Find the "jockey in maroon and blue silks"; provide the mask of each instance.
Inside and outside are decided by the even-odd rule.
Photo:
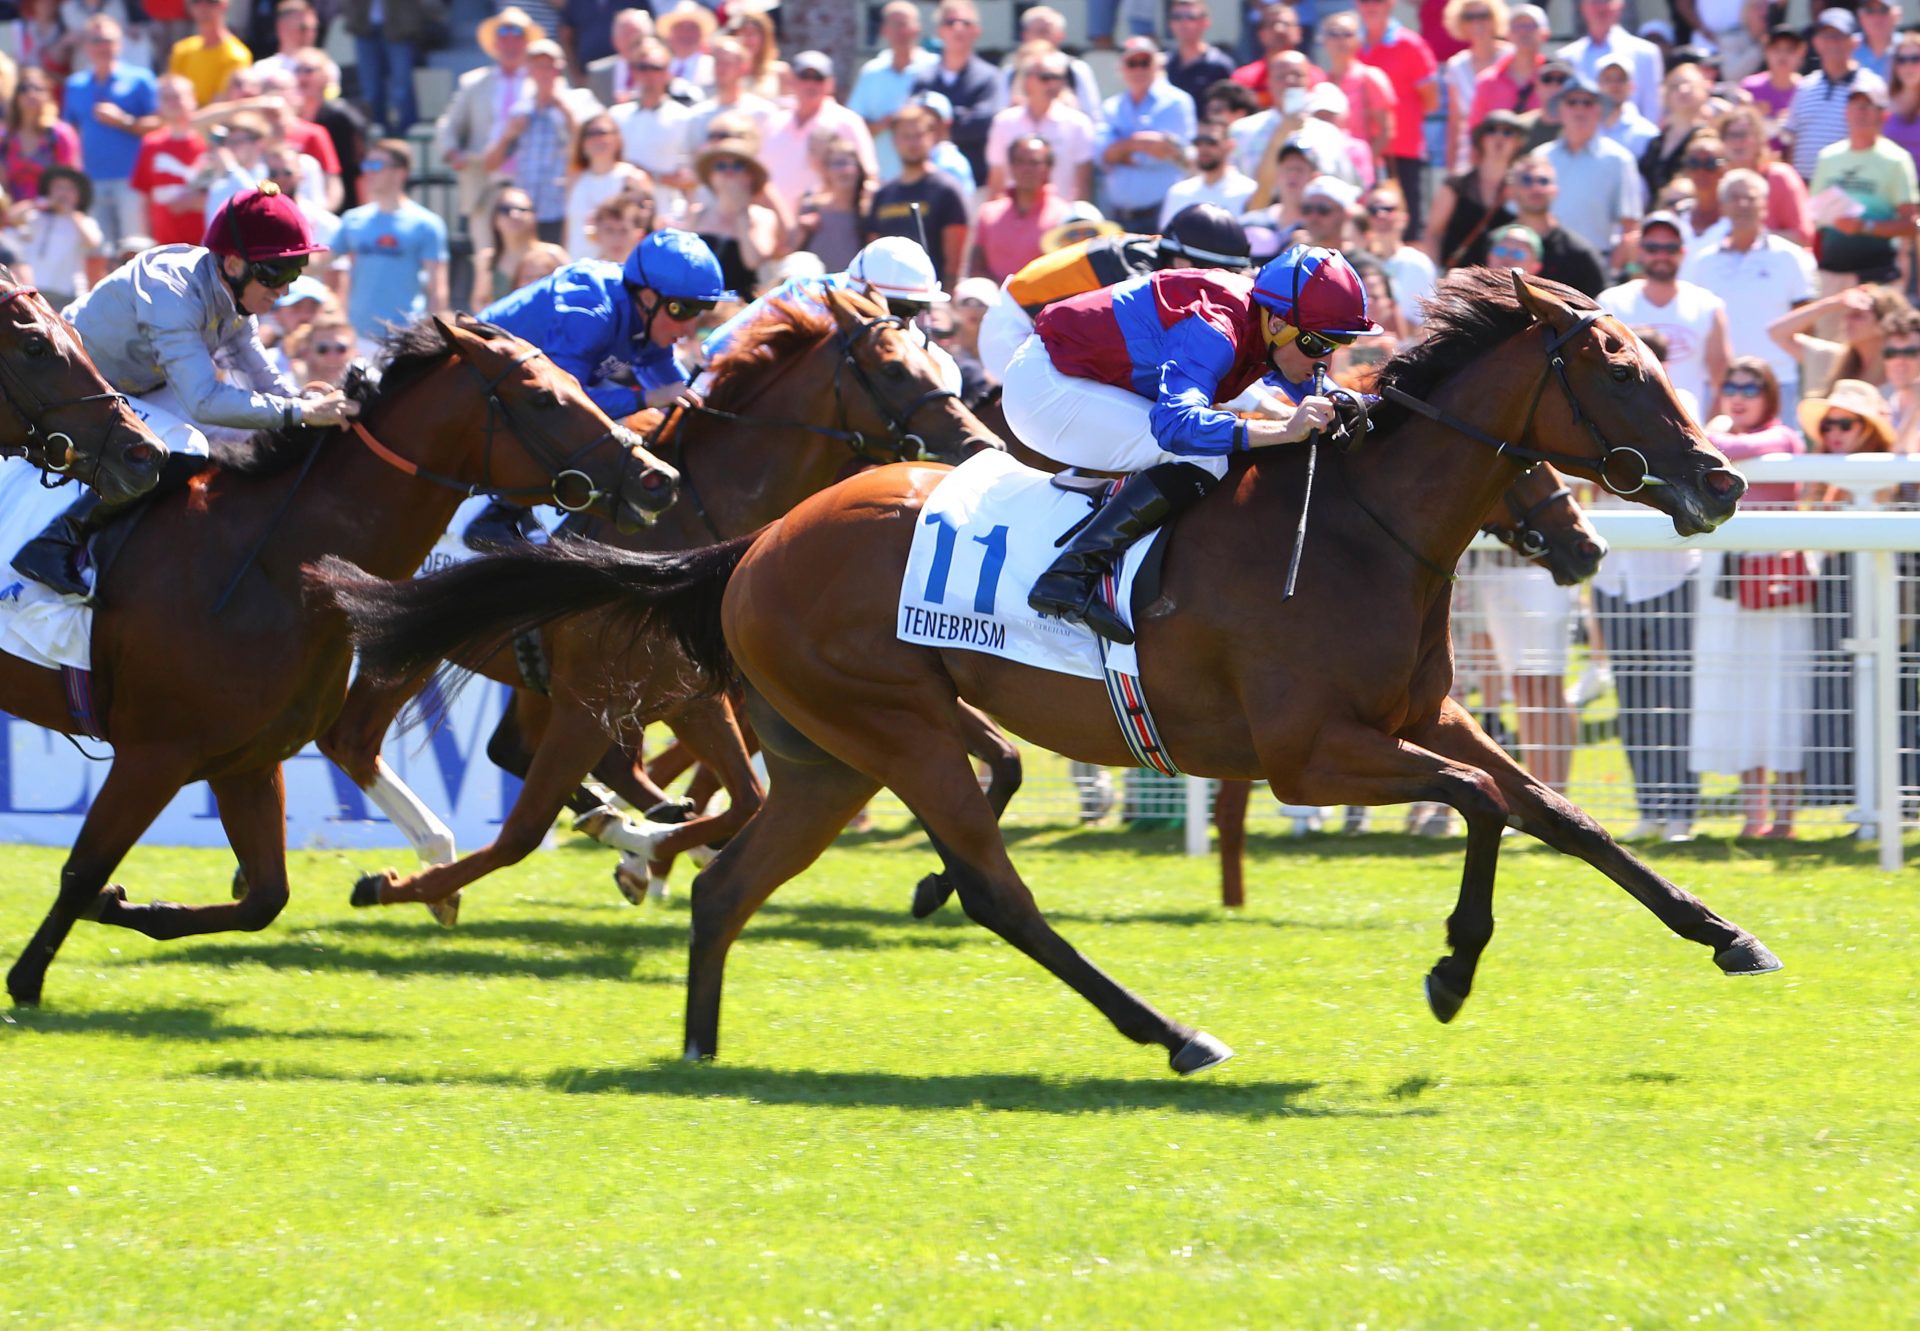
[[[1024,443],[1050,458],[1087,470],[1128,473],[1128,478],[1034,585],[1028,601],[1036,610],[1085,623],[1112,642],[1132,642],[1132,633],[1096,596],[1099,580],[1134,542],[1210,492],[1237,451],[1302,441],[1335,419],[1332,402],[1311,392],[1315,367],[1340,343],[1381,331],[1368,316],[1364,283],[1337,251],[1296,245],[1271,261],[1255,277],[1212,271],[1172,269],[1049,305],[1006,371],[1003,402],[1009,424]],[[1263,379],[1293,405],[1281,419],[1243,419],[1217,407]]]

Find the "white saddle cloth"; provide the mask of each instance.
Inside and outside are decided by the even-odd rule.
[[[51,489],[42,484],[39,470],[21,458],[0,460],[0,650],[40,667],[57,669],[65,665],[88,670],[93,611],[76,597],[63,596],[12,571],[11,562],[20,549],[85,492],[74,483]]]
[[[1089,628],[1037,613],[1027,605],[1028,590],[1059,554],[1058,537],[1090,512],[1088,497],[1054,487],[1048,474],[1024,466],[1002,452],[990,450],[968,459],[942,480],[922,510],[900,593],[897,634],[901,641],[947,649],[981,651],[1042,669],[1098,680],[1109,671],[1138,675],[1137,653],[1132,645],[1109,644],[1104,668],[1098,639]],[[1123,619],[1131,624],[1130,599],[1136,574],[1160,532],[1130,548],[1119,571],[1118,602]]]

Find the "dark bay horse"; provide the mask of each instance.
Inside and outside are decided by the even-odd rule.
[[[1562,476],[1548,464],[1542,462],[1522,474],[1487,514],[1481,530],[1549,572],[1558,586],[1572,586],[1593,578],[1608,550],[1605,542],[1593,528]],[[1217,836],[1222,906],[1237,908],[1245,904],[1244,853],[1251,782],[1222,779],[1215,794],[1213,820]]]
[[[674,551],[755,531],[855,469],[927,453],[950,461],[994,440],[941,383],[938,369],[901,322],[858,293],[830,291],[826,314],[783,304],[748,329],[717,365],[706,409],[683,414],[653,445],[679,468],[681,499],[656,524],[640,532],[606,536],[629,551]],[[546,626],[539,637],[549,679],[545,698],[526,691],[521,660],[512,647],[464,660],[484,676],[516,687],[515,712],[533,752],[519,773],[524,783],[494,842],[448,863],[433,863],[405,877],[392,870],[363,879],[353,892],[355,905],[455,902],[462,887],[532,854],[590,771],[638,803],[621,785],[632,754],[617,743],[649,721],[664,720],[714,770],[731,798],[726,811],[676,824],[631,824],[611,814],[595,815],[593,834],[631,853],[659,860],[737,833],[764,797],[729,700],[709,688],[679,688],[680,661],[608,628],[614,617],[579,616]],[[379,744],[400,703],[414,691],[417,675],[391,688],[357,680],[344,711],[320,741],[322,750],[376,798],[380,782],[398,783],[378,762]],[[656,705],[609,727],[605,679],[652,680],[636,692]],[[438,917],[452,923],[452,906]]]
[[[157,482],[168,451],[132,409],[127,399],[104,380],[75,333],[34,288],[17,285],[5,269],[0,267],[0,455],[24,458],[42,471],[90,486],[108,506],[121,505],[149,492]]]
[[[1448,921],[1449,952],[1427,975],[1427,1003],[1443,1022],[1458,1013],[1493,929],[1492,894],[1502,831],[1510,822],[1611,877],[1679,936],[1708,947],[1723,973],[1757,974],[1780,966],[1765,946],[1633,857],[1582,811],[1530,778],[1451,700],[1450,570],[1523,461],[1549,460],[1667,513],[1682,536],[1708,531],[1733,514],[1746,485],[1692,423],[1643,343],[1585,297],[1559,285],[1473,268],[1448,277],[1428,303],[1429,338],[1397,354],[1382,371],[1379,431],[1352,456],[1334,455],[1316,504],[1299,596],[1279,600],[1305,477],[1304,449],[1273,449],[1237,466],[1174,530],[1161,594],[1139,628],[1142,677],[1172,760],[1194,775],[1265,780],[1283,801],[1312,804],[1448,803],[1469,828],[1459,899]],[[891,787],[927,827],[968,912],[1086,997],[1130,1040],[1164,1047],[1176,1072],[1191,1073],[1232,1055],[1224,1043],[1160,1013],[1094,966],[1049,926],[1015,868],[963,749],[956,701],[963,697],[1042,748],[1106,766],[1130,761],[1102,682],[1039,670],[995,656],[900,643],[895,610],[915,524],[945,469],[905,465],[866,472],[814,497],[759,535],[668,558],[574,543],[486,559],[399,587],[335,566],[319,576],[354,620],[366,668],[404,675],[419,660],[565,614],[624,605],[716,681],[743,675],[772,776],[767,803],[694,884],[685,1051],[695,1059],[716,1053],[725,956],[746,922],[777,886],[806,869],[878,788]]]
[[[301,429],[257,436],[184,492],[164,496],[145,513],[100,586],[91,650],[100,734],[115,746],[111,766],[63,868],[53,909],[8,975],[8,992],[19,1005],[39,1002],[47,968],[76,919],[88,918],[162,938],[267,926],[288,900],[282,763],[329,724],[345,696],[352,648],[339,613],[303,596],[301,567],[329,553],[351,557],[389,577],[403,577],[418,567],[467,491],[539,495],[638,522],[672,500],[673,478],[535,349],[486,324],[424,321],[395,336],[382,385],[361,390],[361,429]],[[241,900],[212,905],[132,904],[108,876],[182,785],[208,780],[247,888]],[[38,725],[75,734],[60,673],[0,655],[0,707]]]

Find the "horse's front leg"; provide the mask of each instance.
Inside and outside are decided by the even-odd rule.
[[[1469,995],[1479,959],[1493,933],[1492,897],[1501,834],[1507,818],[1507,805],[1492,776],[1476,766],[1400,740],[1352,720],[1326,723],[1314,738],[1304,763],[1298,760],[1296,748],[1282,743],[1261,744],[1260,751],[1274,795],[1284,803],[1319,805],[1377,805],[1430,801],[1445,803],[1460,812],[1467,826],[1467,849],[1457,905],[1448,920],[1449,955],[1438,960],[1425,982],[1428,1002],[1437,1019],[1449,1022]]]
[[[1753,975],[1779,969],[1782,963],[1755,937],[1716,914],[1700,900],[1659,875],[1621,846],[1589,815],[1536,780],[1489,738],[1466,710],[1448,698],[1437,715],[1408,730],[1405,737],[1436,751],[1491,773],[1514,816],[1517,826],[1555,849],[1588,862],[1623,888],[1679,936],[1713,949],[1716,963],[1728,975]]]

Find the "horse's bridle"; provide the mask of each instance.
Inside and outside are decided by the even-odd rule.
[[[1494,449],[1497,454],[1530,463],[1548,463],[1563,471],[1595,470],[1603,487],[1618,495],[1630,496],[1650,486],[1663,486],[1671,483],[1651,472],[1647,455],[1634,447],[1613,445],[1583,410],[1569,380],[1562,348],[1576,337],[1592,328],[1608,312],[1597,309],[1582,312],[1568,329],[1553,336],[1546,344],[1547,367],[1536,383],[1522,427],[1523,433],[1530,428],[1549,379],[1558,381],[1577,425],[1584,428],[1600,450],[1599,458],[1559,453],[1517,445],[1492,435],[1390,384],[1382,389],[1382,397]],[[1611,460],[1618,455],[1638,459],[1638,476],[1630,486],[1617,485],[1610,476]]]
[[[92,474],[81,478],[69,470],[84,455],[69,433],[62,431],[44,431],[36,418],[73,407],[104,401],[118,401],[126,406],[127,396],[116,391],[88,395],[66,402],[48,404],[42,401],[6,357],[0,357],[0,385],[5,387],[4,398],[25,426],[28,439],[42,441],[44,454],[37,465],[60,478],[52,484],[60,484],[70,477],[97,488],[100,471],[105,465],[104,450],[94,456]],[[41,295],[37,288],[21,286],[0,293],[0,307],[17,298]],[[61,446],[68,460],[57,464],[50,455],[56,445]],[[58,312],[52,312],[55,323],[59,322]]]
[[[924,438],[910,431],[911,422],[921,410],[932,403],[961,396],[956,391],[944,387],[927,390],[900,411],[895,410],[856,358],[860,345],[878,329],[890,327],[908,332],[909,321],[888,313],[862,323],[852,334],[838,334],[840,357],[834,370],[834,393],[838,424],[831,426],[731,412],[696,403],[685,410],[733,422],[806,431],[844,442],[855,457],[867,462],[882,463],[924,460],[929,454]],[[863,432],[847,428],[846,406],[839,389],[843,374],[850,370],[865,393],[871,406],[888,424],[891,437],[878,446]]]
[[[1496,523],[1485,523],[1480,530],[1500,541],[1515,553],[1527,559],[1537,558],[1546,553],[1549,545],[1547,538],[1533,523],[1539,515],[1562,501],[1572,502],[1571,489],[1563,485],[1523,510],[1511,487],[1504,493],[1504,500],[1513,519],[1512,525],[1506,526]]]
[[[519,368],[546,354],[532,346],[490,379],[450,341],[451,356],[481,378],[487,405],[481,481],[473,483],[427,469],[387,448],[357,419],[350,423],[355,434],[381,460],[407,474],[469,496],[484,496],[512,501],[550,502],[568,514],[587,510],[602,498],[611,497],[616,522],[624,511],[622,504],[630,471],[638,459],[633,445],[621,441],[621,436],[632,434],[617,423],[568,455],[544,430],[529,429],[499,392],[500,385]],[[545,486],[507,487],[490,485],[496,416],[551,477]],[[619,477],[611,494],[601,491],[577,463],[611,439],[623,452]],[[584,498],[576,498],[565,492],[569,482],[576,479],[585,486]]]

